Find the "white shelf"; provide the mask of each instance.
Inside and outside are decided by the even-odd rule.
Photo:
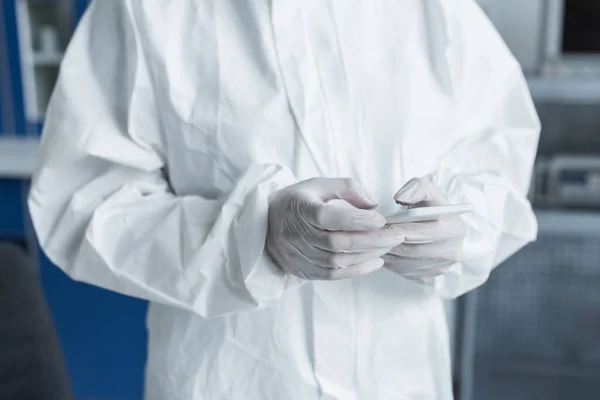
[[[600,56],[595,55],[565,56],[561,59],[556,61],[547,63],[542,69],[542,73],[536,76],[528,77],[528,82],[533,96],[536,100],[547,101],[553,101],[576,104],[600,104]]]
[[[537,101],[545,101],[558,102],[570,104],[600,104],[600,78],[564,77],[530,77],[527,79],[533,98]]]
[[[6,136],[0,138],[0,178],[29,179],[34,171],[39,147],[39,138],[33,137],[24,137]]]

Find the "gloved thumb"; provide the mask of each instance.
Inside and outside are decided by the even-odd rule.
[[[319,195],[324,202],[337,199],[346,201],[347,202],[355,207],[362,209],[373,209],[378,205],[370,196],[364,188],[355,180],[347,178],[341,178],[327,179],[317,178],[314,183],[320,188]]]
[[[397,203],[408,206],[413,206],[417,205],[428,206],[447,205],[448,201],[444,194],[427,178],[413,178],[406,183],[396,194],[394,198]]]

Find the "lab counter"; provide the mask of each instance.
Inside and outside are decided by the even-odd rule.
[[[35,167],[36,159],[39,146],[39,138],[35,137],[30,138],[13,136],[0,137],[0,179],[21,179],[28,180],[32,173]]]
[[[15,241],[32,245],[35,241],[29,228],[29,221],[25,206],[25,200],[29,185],[29,178],[34,170],[39,142],[38,138],[27,139],[7,136],[9,137],[0,137],[0,239]]]

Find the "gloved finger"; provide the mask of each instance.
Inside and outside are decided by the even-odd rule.
[[[466,226],[460,217],[452,217],[454,218],[441,219],[434,221],[420,222],[412,223],[394,224],[393,226],[399,230],[405,237],[404,243],[423,243],[443,241],[455,239],[463,239],[466,235]]]
[[[321,249],[337,253],[356,253],[380,249],[392,248],[401,244],[404,240],[404,235],[401,229],[393,226],[389,226],[381,229],[363,232],[358,232],[340,231],[334,232],[322,230],[315,228],[311,236],[307,239],[312,245]]]
[[[315,280],[337,280],[354,278],[372,273],[382,268],[385,262],[380,258],[374,259],[361,263],[340,268],[320,268],[309,275]]]
[[[383,258],[385,262],[385,267],[394,272],[404,276],[436,276],[441,275],[448,271],[456,262],[453,261],[434,259],[413,259],[397,257],[392,255],[385,255]]]
[[[386,223],[385,218],[380,214],[374,211],[364,210],[331,204],[315,202],[311,202],[304,209],[300,211],[303,218],[312,225],[318,228],[329,231],[368,231],[380,229],[384,227]]]
[[[400,257],[391,254],[387,254],[382,257],[386,263],[385,267],[393,267],[402,270],[407,273],[419,273],[424,270],[439,271],[444,271],[456,263],[455,261],[433,258],[429,259],[410,258]]]
[[[439,188],[434,185],[428,177],[424,177],[422,178],[414,178],[408,181],[396,194],[394,198],[397,203],[408,206],[437,206],[450,204],[446,196]]]
[[[422,244],[418,244],[404,243],[392,249],[389,254],[401,257],[415,259],[436,259],[457,262],[461,261],[463,257],[463,239],[452,239],[447,241]]]
[[[432,286],[435,282],[435,278],[437,277],[414,277],[406,276],[405,278],[410,281],[423,285],[427,285]]]
[[[367,192],[356,180],[349,178],[313,178],[306,182],[320,198],[322,202],[336,199],[343,200],[356,207],[362,209],[372,209],[378,205],[370,196]]]
[[[421,279],[434,278],[439,276],[443,276],[448,270],[449,268],[440,269],[442,268],[438,269],[434,269],[428,270],[427,269],[412,273],[404,273],[401,275],[408,279]]]
[[[356,253],[337,253],[317,248],[307,248],[303,250],[303,254],[316,265],[323,268],[340,268],[361,263],[378,258],[389,252],[392,248],[386,248]]]

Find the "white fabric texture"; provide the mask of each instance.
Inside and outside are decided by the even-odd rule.
[[[519,66],[474,0],[254,0],[96,0],[84,16],[69,47],[47,112],[40,157],[28,202],[40,242],[50,259],[75,279],[153,302],[148,315],[150,338],[146,388],[146,400],[198,400],[202,399],[301,400],[445,400],[452,399],[448,336],[442,297],[455,297],[485,282],[492,268],[536,237],[536,221],[526,197],[539,134],[539,122]],[[472,203],[476,210],[465,217],[464,259],[430,284],[419,284],[384,269],[355,279],[309,282],[278,269],[265,253],[270,193],[312,177],[352,177],[376,200],[380,214],[389,215],[397,208],[393,196],[408,179],[428,175],[451,203]]]

